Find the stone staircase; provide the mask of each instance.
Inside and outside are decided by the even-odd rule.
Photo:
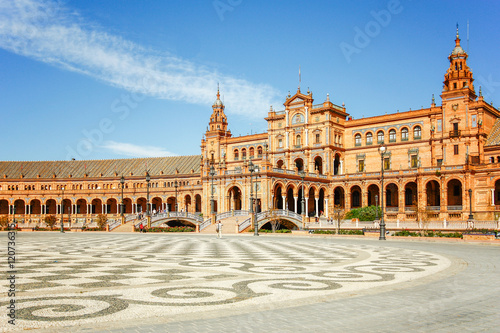
[[[134,232],[134,223],[136,223],[136,220],[133,220],[128,222],[113,229],[111,232]]]
[[[238,232],[238,223],[242,223],[245,219],[249,218],[249,214],[248,216],[234,216],[221,220],[222,226],[223,224],[222,231],[223,235],[226,234],[237,234]],[[201,231],[202,234],[216,234],[216,224],[212,224]]]

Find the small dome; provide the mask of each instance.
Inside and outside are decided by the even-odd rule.
[[[218,98],[217,99],[214,103],[214,106],[221,106],[223,105],[222,101]]]
[[[453,55],[464,54],[465,52],[460,45],[457,45],[454,49],[451,54]]]

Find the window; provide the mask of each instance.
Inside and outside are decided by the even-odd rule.
[[[377,141],[380,145],[380,143],[384,143],[384,133],[383,131],[379,131],[377,134]]]
[[[355,139],[355,146],[361,146],[361,136],[360,134],[356,134]]]
[[[244,147],[241,151],[242,157],[242,159],[246,159],[246,150]]]
[[[278,139],[278,148],[283,148],[283,140],[282,139]]]
[[[442,131],[442,121],[443,120],[439,119],[437,121],[437,131],[440,132]]]
[[[404,141],[408,141],[408,128],[403,128],[401,132],[401,140]]]
[[[384,170],[390,170],[390,158],[386,157],[385,156],[383,164],[384,166]]]
[[[249,158],[252,159],[254,158],[254,147],[251,147],[249,150]]]
[[[494,163],[495,162],[495,158],[494,157],[490,157],[490,163]]]
[[[497,156],[497,162],[500,163],[500,156]]]
[[[457,87],[457,83],[454,83],[454,89],[458,88]]]
[[[477,115],[472,115],[471,118],[472,127],[474,128],[477,127]]]
[[[234,160],[238,160],[239,158],[239,152],[236,148],[236,150],[234,150]]]
[[[298,135],[296,137],[296,147],[299,148],[300,148],[301,144],[301,137],[302,136]]]
[[[454,155],[458,155],[459,153],[459,146],[458,145],[454,145]]]
[[[364,160],[359,160],[358,163],[358,171],[360,172],[364,172]]]
[[[367,133],[366,136],[366,143],[367,145],[371,145],[373,142],[373,137],[372,133]]]
[[[396,142],[396,131],[393,129],[389,131],[389,142]]]
[[[262,155],[262,148],[260,145],[257,150],[258,157],[261,157]]]
[[[460,194],[460,186],[458,185],[454,185],[453,188],[453,195],[455,196],[459,196]]]
[[[414,129],[414,134],[413,132],[414,140],[422,139],[421,138],[421,128],[420,126],[416,126]]]
[[[418,156],[416,155],[411,155],[411,168],[417,168],[418,166]]]
[[[320,134],[316,134],[315,137],[315,143],[320,143]]]

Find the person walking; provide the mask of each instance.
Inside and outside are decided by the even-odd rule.
[[[217,238],[222,238],[222,228],[223,224],[219,221],[216,226],[217,236]]]

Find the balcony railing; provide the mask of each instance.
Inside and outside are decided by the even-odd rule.
[[[451,205],[447,206],[448,211],[462,211],[463,208],[462,205]]]
[[[461,135],[461,131],[459,130],[453,130],[449,132],[449,136],[452,137],[459,137]]]

